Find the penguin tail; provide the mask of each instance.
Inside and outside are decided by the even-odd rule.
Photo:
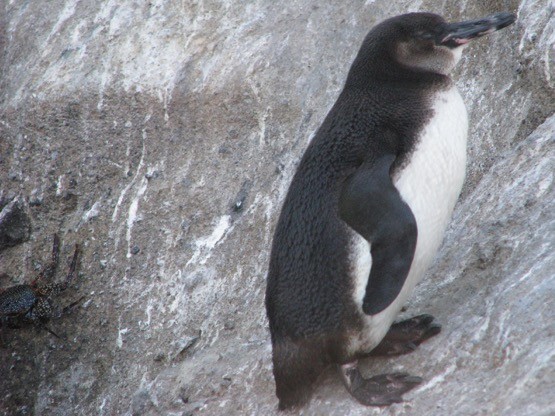
[[[325,355],[322,350],[322,344],[318,342],[305,340],[295,341],[288,339],[275,340],[273,344],[273,372],[276,384],[276,394],[279,400],[279,410],[284,410],[301,407],[308,402],[313,390],[314,384],[320,375],[327,366]]]

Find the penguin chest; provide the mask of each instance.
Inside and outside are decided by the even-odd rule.
[[[433,116],[420,132],[417,143],[404,166],[392,178],[394,184],[403,199],[412,211],[417,223],[418,235],[414,258],[408,276],[400,293],[393,303],[380,313],[372,316],[365,315],[362,311],[362,301],[364,297],[372,262],[369,242],[353,231],[351,240],[354,287],[354,301],[363,317],[364,327],[362,332],[353,336],[351,344],[351,352],[369,351],[379,343],[416,285],[423,277],[432,262],[439,247],[464,181],[466,161],[466,145],[468,125],[466,108],[458,91],[454,88],[436,94],[433,101]]]
[[[434,114],[429,123],[425,125],[406,166],[394,175],[393,181],[403,200],[407,203],[416,219],[418,231],[417,245],[408,281],[414,285],[418,282],[432,261],[441,243],[464,181],[466,168],[466,151],[468,124],[466,108],[458,91],[454,87],[450,90],[436,94],[433,107]]]

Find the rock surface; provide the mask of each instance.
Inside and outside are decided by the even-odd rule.
[[[14,198],[10,200],[9,198],[4,199],[2,194],[0,194],[0,251],[10,247],[12,247],[25,242],[29,240],[31,233],[31,221],[24,202],[19,198]]]
[[[30,241],[0,252],[0,284],[3,288],[32,278],[49,255],[52,233],[59,232],[63,240],[62,259],[69,259],[74,242],[83,243],[79,282],[60,299],[63,307],[84,294],[83,304],[49,324],[64,340],[33,329],[3,330],[4,347],[0,349],[0,414],[267,415],[277,413],[271,369],[269,336],[263,303],[269,247],[280,204],[302,152],[340,90],[350,64],[367,30],[384,18],[409,11],[429,10],[459,21],[507,9],[518,14],[518,23],[469,47],[454,77],[469,109],[470,127],[468,179],[436,264],[410,302],[406,314],[432,313],[443,325],[443,332],[406,357],[366,362],[368,374],[403,371],[424,377],[423,385],[406,396],[407,402],[384,409],[365,409],[352,401],[333,372],[326,374],[305,414],[458,415],[549,415],[555,413],[555,321],[554,190],[555,97],[553,5],[537,0],[492,2],[424,1],[348,0],[332,6],[315,1],[191,2],[78,1],[22,2],[8,0],[0,8],[0,191],[26,196],[34,229]]]

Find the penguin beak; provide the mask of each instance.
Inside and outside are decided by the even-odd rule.
[[[515,22],[516,16],[510,13],[502,12],[480,19],[448,24],[445,31],[440,35],[438,44],[452,48],[463,45],[469,42],[473,39],[479,37],[489,34],[508,26]]]

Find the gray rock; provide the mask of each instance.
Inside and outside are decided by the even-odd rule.
[[[20,198],[15,198],[5,204],[0,204],[0,251],[13,246],[20,244],[29,240],[31,233],[31,221],[25,202]]]
[[[415,10],[433,10],[454,21],[477,17],[504,9],[499,2],[421,2],[374,0],[324,4],[313,0],[286,2],[136,2],[130,1],[5,2],[0,20],[0,188],[8,195],[38,195],[41,203],[33,206],[34,241],[0,252],[1,272],[22,279],[33,273],[31,258],[48,258],[50,248],[40,244],[59,231],[65,247],[82,242],[80,293],[93,301],[50,323],[54,331],[68,336],[60,341],[44,331],[2,329],[5,346],[0,353],[0,389],[0,414],[238,414],[275,414],[277,403],[271,369],[271,351],[263,302],[269,249],[275,222],[289,182],[308,141],[334,101],[363,37],[375,23],[392,15]],[[368,375],[402,370],[425,378],[422,386],[406,395],[407,402],[384,409],[366,409],[352,401],[333,372],[325,375],[304,415],[336,414],[429,415],[546,415],[555,413],[551,392],[555,390],[554,335],[553,161],[555,93],[553,9],[542,0],[510,2],[509,11],[518,12],[518,23],[469,47],[454,77],[469,109],[471,123],[467,182],[436,264],[411,301],[406,314],[432,313],[443,325],[443,332],[406,357],[366,362]],[[203,335],[187,348],[188,339],[199,332]]]
[[[146,389],[139,389],[133,396],[131,404],[131,414],[134,416],[141,416],[147,414],[151,414],[154,408],[154,404],[150,395],[149,391]]]

